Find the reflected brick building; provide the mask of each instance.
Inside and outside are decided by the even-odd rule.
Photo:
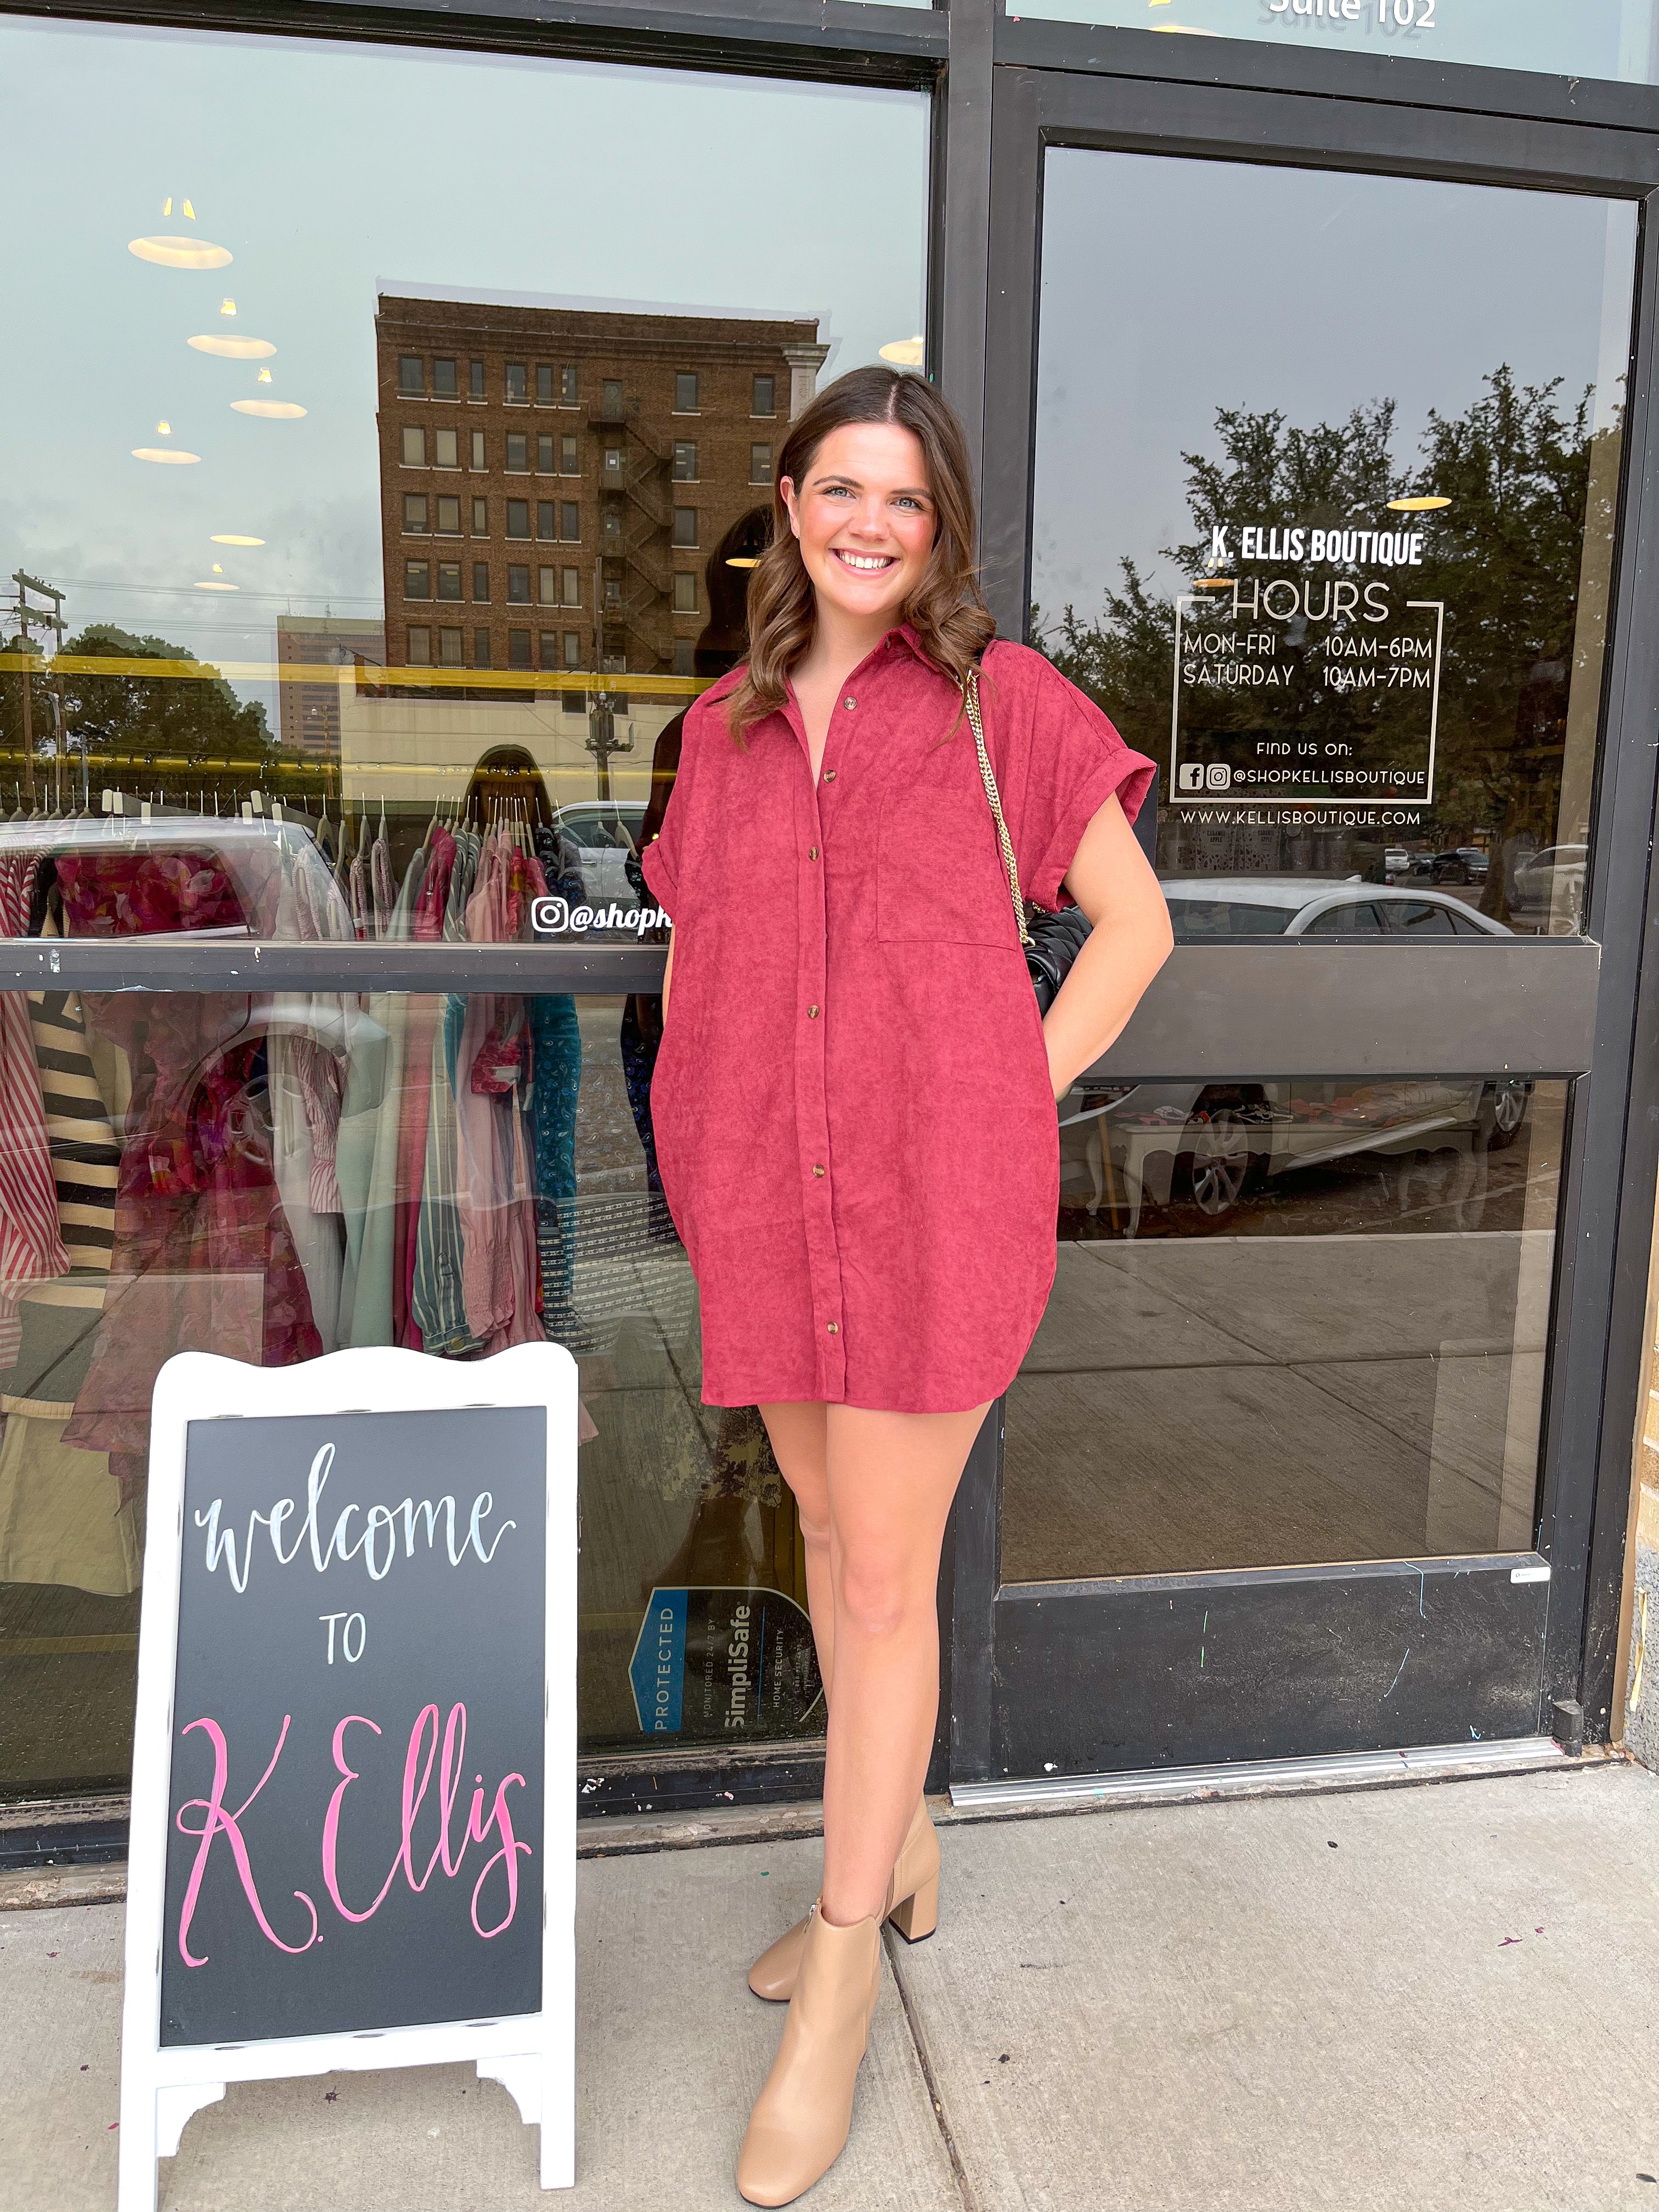
[[[378,414],[388,665],[692,673],[694,646],[708,619],[705,568],[711,554],[745,517],[769,512],[775,461],[788,422],[811,398],[828,348],[818,342],[817,319],[710,317],[485,300],[385,295],[377,303]]]
[[[382,624],[349,618],[277,617],[276,629],[280,737],[283,746],[322,754],[337,760],[340,752],[341,725],[338,681],[294,672],[385,663],[387,649]]]

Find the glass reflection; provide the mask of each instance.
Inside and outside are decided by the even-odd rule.
[[[1034,554],[1034,639],[1162,767],[1158,860],[1173,881],[1219,878],[1205,934],[1261,933],[1268,924],[1227,886],[1252,877],[1314,878],[1443,894],[1504,931],[1532,934],[1581,931],[1620,462],[1636,219],[1626,205],[1413,180],[1060,149],[1047,156]],[[1307,242],[1310,254],[1223,251],[1213,222],[1224,183],[1231,238]],[[1536,270],[1552,269],[1551,314],[1537,315]],[[1410,298],[1410,316],[1377,317],[1382,298]]]
[[[823,1723],[796,1519],[755,1409],[703,1406],[696,1289],[661,1195],[650,1138],[648,1061],[637,1042],[655,1003],[557,994],[80,993],[0,994],[0,1692],[7,1700],[0,1787],[15,1791],[118,1784],[126,1766],[143,1552],[149,1399],[157,1370],[175,1351],[202,1348],[264,1365],[290,1364],[345,1346],[396,1344],[469,1360],[544,1335],[568,1345],[578,1359],[581,1406],[580,1723],[585,1749],[638,1747],[645,1735],[732,1741],[815,1733]],[[96,872],[87,890],[73,855],[58,861],[44,927],[91,897],[118,924],[124,902],[167,896],[191,870],[167,850]],[[471,876],[471,898],[509,899],[531,857],[520,841],[459,827],[434,834],[422,883]],[[732,1607],[763,1604],[770,1671],[761,1701],[732,1713],[717,1662]],[[654,1702],[663,1636],[673,1656],[674,1705]],[[347,899],[322,870],[315,896],[338,918]],[[196,867],[218,900],[234,872]],[[642,1677],[635,1662],[647,1630],[652,1666]]]
[[[457,829],[479,763],[514,754],[538,776],[565,852],[542,933],[574,942],[639,936],[641,897],[629,876],[662,735],[707,681],[698,668],[741,628],[741,583],[765,538],[775,454],[825,369],[921,348],[929,106],[923,94],[295,40],[200,37],[7,21],[0,33],[7,72],[40,94],[0,149],[0,177],[18,203],[49,202],[59,251],[31,264],[0,371],[0,403],[34,428],[8,474],[0,648],[0,806],[8,815],[288,823],[313,840],[348,897],[362,862],[354,935],[392,933],[400,888],[435,818]],[[488,116],[501,202],[556,211],[554,223],[479,223],[477,198],[407,153],[453,137],[457,115]],[[61,345],[92,283],[124,366],[112,386],[105,349]],[[757,142],[803,149],[788,177],[753,205],[750,149]],[[189,179],[157,168],[157,146],[188,147]],[[772,271],[788,261],[793,308],[781,308]],[[715,218],[739,201],[750,211],[741,231]],[[358,119],[345,137],[317,120],[346,112]]]
[[[1530,1549],[1566,1086],[1497,1078],[1077,1086],[1062,1103],[1059,1269],[1045,1318],[1008,1398],[1002,1573],[1014,1582]]]

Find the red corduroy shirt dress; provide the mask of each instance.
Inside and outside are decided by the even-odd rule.
[[[973,740],[957,690],[908,627],[892,631],[842,687],[815,787],[802,718],[794,699],[734,744],[720,705],[738,676],[723,678],[692,707],[661,833],[642,855],[649,890],[676,925],[671,1000],[652,1084],[653,1117],[664,1188],[701,1291],[704,1401],[722,1406],[806,1400],[904,1412],[963,1411],[995,1398],[1012,1379],[1042,1314],[1056,1267],[1058,1124],[1040,1022]],[[1034,650],[999,641],[986,653],[981,690],[987,742],[1026,897],[1052,909],[1086,824],[1114,792],[1132,819],[1155,774],[1097,708]]]

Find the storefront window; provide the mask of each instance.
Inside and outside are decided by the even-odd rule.
[[[1389,927],[1405,927],[1401,896],[1438,889],[1499,933],[1574,934],[1582,928],[1624,427],[1636,219],[1627,204],[1409,179],[1060,149],[1046,163],[1034,540],[1033,640],[1101,702],[1130,742],[1160,763],[1158,865],[1170,888],[1208,883],[1203,913],[1184,888],[1190,932],[1208,936],[1291,931],[1306,899],[1296,879],[1363,879],[1381,890]],[[1276,903],[1251,878],[1284,878]]]
[[[0,998],[8,1139],[3,1169],[11,1224],[0,1290],[0,1656],[5,1696],[0,1791],[119,1784],[127,1759],[143,1559],[149,1398],[161,1362],[188,1348],[279,1366],[351,1346],[394,1343],[467,1359],[545,1334],[576,1354],[581,1401],[580,1725],[586,1751],[639,1747],[647,1736],[725,1741],[817,1732],[823,1721],[794,1511],[754,1409],[702,1406],[697,1292],[658,1178],[648,1103],[656,1001],[567,995],[101,994],[55,990]],[[766,1592],[772,1668],[760,1706],[733,1723],[705,1680],[702,1659],[724,1604]],[[659,1637],[642,1688],[632,1667],[642,1631],[665,1607],[679,1674],[672,1714],[653,1703]],[[21,1091],[21,1047],[41,1072],[35,1101]]]
[[[1567,1086],[1495,1078],[1076,1087],[1062,1104],[1059,1274],[1045,1316],[1008,1399],[1002,1574],[1012,1583],[1531,1550]]]
[[[666,942],[638,865],[673,783],[684,708],[740,652],[747,580],[770,526],[769,451],[824,378],[913,341],[923,321],[929,107],[925,95],[403,49],[25,23],[0,23],[0,69],[34,94],[0,148],[0,171],[15,203],[52,207],[54,245],[16,270],[0,384],[15,440],[0,526],[0,936],[73,940],[164,936],[225,963],[239,940],[433,945]],[[658,1179],[649,1103],[660,1002],[651,997],[216,992],[0,994],[0,1792],[119,1786],[129,1759],[150,1391],[161,1362],[185,1347],[284,1365],[344,1346],[398,1344],[464,1359],[544,1335],[570,1346],[581,1375],[580,1723],[584,1754],[822,1732],[798,1528],[755,1409],[703,1407],[696,1291]],[[718,1696],[723,1610],[758,1589],[766,1611],[767,1686],[735,1723]],[[489,120],[494,219],[414,147],[450,143],[459,115]],[[757,149],[787,144],[793,158],[756,193]],[[678,1653],[675,1698],[657,1696],[662,1639]]]
[[[1652,0],[1040,0],[1024,11],[1035,16],[1187,35],[1267,40],[1331,52],[1408,56],[1441,63],[1473,64],[1644,83],[1657,82],[1656,32],[1659,21]]]

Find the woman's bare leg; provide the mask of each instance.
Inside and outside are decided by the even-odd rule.
[[[827,1708],[829,1704],[833,1666],[835,1615],[830,1560],[830,1512],[826,1461],[826,1407],[820,1402],[783,1402],[759,1407],[779,1467],[796,1500],[805,1554],[810,1618]]]
[[[824,1803],[825,1867],[822,1910],[831,1924],[848,1925],[881,1913],[894,1863],[922,1789],[935,1730],[939,1687],[937,1578],[944,1530],[960,1475],[988,1407],[948,1414],[907,1414],[836,1406],[823,1408],[835,1685],[829,1719]],[[815,1634],[820,1607],[814,1593]]]

